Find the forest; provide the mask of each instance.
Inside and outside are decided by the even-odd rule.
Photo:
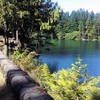
[[[31,77],[35,77],[35,80],[39,83],[41,87],[45,88],[48,93],[55,99],[53,100],[99,100],[100,98],[100,77],[96,78],[92,76],[90,76],[87,70],[87,66],[86,64],[82,64],[82,59],[79,58],[72,66],[72,68],[59,70],[58,72],[50,73],[50,71],[47,65],[45,63],[44,65],[39,62],[37,58],[38,54],[38,49],[43,47],[45,44],[52,45],[51,41],[55,39],[56,40],[62,40],[66,39],[77,40],[88,40],[99,41],[100,39],[100,13],[88,12],[87,10],[81,9],[80,9],[76,11],[72,11],[71,13],[67,12],[65,12],[60,8],[58,4],[53,2],[50,0],[21,0],[23,1],[17,0],[0,0],[0,35],[3,35],[4,39],[4,46],[5,54],[16,64],[23,70],[27,72]]]
[[[71,13],[67,12],[63,12],[63,10],[60,14],[61,18],[60,16],[59,25],[58,23],[56,29],[55,27],[55,31],[57,34],[57,38],[60,39],[66,39],[79,40],[77,39],[82,40],[100,40],[100,13],[94,13],[93,11],[89,12],[87,12],[89,11],[84,9],[80,9],[76,11],[73,10]]]
[[[10,38],[10,37],[17,41],[16,43],[19,43],[21,48],[33,47],[31,48],[37,50],[37,48],[41,47],[52,40],[53,39],[62,39],[81,40],[99,40],[100,36],[100,13],[88,12],[87,10],[81,9],[80,9],[76,11],[72,11],[71,13],[67,12],[62,12],[64,11],[60,9],[57,3],[54,3],[50,0],[44,1],[46,0],[40,0],[30,1],[32,0],[27,1],[25,0],[22,2],[14,0],[4,0],[0,1],[0,32],[1,30],[0,34],[3,34],[5,38],[5,44],[7,44],[7,46],[14,47],[13,43],[8,43],[8,38]],[[18,41],[19,39],[20,43]],[[6,51],[8,51],[7,48]]]
[[[15,0],[1,0],[0,3],[0,31],[1,31],[0,33],[4,35],[5,39],[5,44],[9,47],[11,43],[7,43],[9,42],[8,39],[9,37],[13,38],[17,43],[19,39],[22,48],[28,47],[32,47],[33,46],[37,48],[43,44],[46,40],[50,38],[51,35],[54,35],[50,32],[52,29],[53,31],[59,17],[59,11],[56,3],[51,2],[51,0],[46,0],[48,1],[42,0],[34,0],[36,1],[31,0],[27,1],[28,0],[23,0],[22,2]],[[13,45],[11,45],[11,46],[15,46]],[[8,51],[7,48],[6,50]]]

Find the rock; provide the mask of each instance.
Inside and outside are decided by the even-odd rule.
[[[5,74],[6,74],[7,82],[12,88],[15,92],[16,94],[17,96],[18,94],[19,100],[55,100],[41,87],[40,86],[37,82],[30,77],[27,73],[22,70],[16,65],[11,61],[0,51],[0,65],[2,68]]]

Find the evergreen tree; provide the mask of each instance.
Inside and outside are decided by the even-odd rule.
[[[37,44],[41,44],[43,42],[43,38],[48,38],[46,37],[51,35],[46,31],[51,30],[53,30],[53,28],[56,24],[57,21],[59,17],[59,11],[56,3],[51,2],[51,0],[25,0],[21,1],[15,0],[1,0],[0,3],[0,9],[1,7],[0,14],[0,26],[4,31],[5,40],[7,36],[8,39],[8,35],[11,33],[13,37],[17,40],[16,41],[20,40],[23,48],[25,43],[27,46],[31,44],[34,44],[38,46],[36,47],[40,46]],[[8,43],[7,44],[8,46]]]
[[[95,39],[99,39],[100,33],[100,13],[94,14],[94,12],[93,11],[89,12],[88,11],[83,9],[80,9],[76,11],[72,11],[70,15],[68,12],[63,12],[61,15],[61,17],[57,26],[56,29],[55,29],[58,35],[57,35],[59,39],[66,39],[64,38],[71,39],[92,39],[90,40]]]

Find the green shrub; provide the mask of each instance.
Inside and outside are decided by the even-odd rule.
[[[66,70],[64,69],[61,70],[56,73],[56,72],[52,74],[50,72],[47,65],[43,65],[37,64],[37,61],[33,61],[33,55],[31,53],[27,54],[26,52],[21,53],[17,51],[13,54],[12,58],[14,61],[16,63],[23,69],[26,71],[30,72],[30,75],[34,77],[32,78],[36,77],[34,78],[40,83],[41,87],[45,88],[48,92],[54,99],[55,100],[100,100],[96,98],[100,98],[99,93],[100,95],[100,87],[96,86],[100,81],[100,77],[96,78],[91,76],[90,77],[87,71],[87,65],[85,64],[82,65],[81,63],[82,61],[81,59],[77,59],[79,60],[74,64],[72,64],[72,68]]]
[[[13,59],[14,62],[19,66],[20,68],[23,69],[24,71],[31,71],[32,69],[35,69],[38,64],[38,62],[37,59],[34,58],[36,54],[34,52],[30,52],[29,54],[25,51],[21,53],[19,51],[14,51],[13,55],[10,55],[10,58]],[[34,58],[34,59],[33,59]],[[33,63],[34,62],[34,63]]]
[[[86,71],[86,65],[81,65],[81,59],[79,59],[77,63],[76,61],[76,64],[72,64],[72,68],[67,70],[64,69],[59,71],[56,74],[56,72],[52,74],[51,75],[49,69],[48,71],[48,66],[46,65],[41,65],[41,66],[37,68],[37,77],[40,84],[47,89],[49,94],[56,100],[86,100],[90,96],[91,96],[93,92],[100,90],[100,88],[95,86],[95,85],[99,83],[100,79],[100,78],[98,78],[90,77]]]

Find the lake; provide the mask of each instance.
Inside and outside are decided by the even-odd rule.
[[[91,73],[89,74],[96,77],[100,76],[100,42],[98,41],[83,41],[67,40],[55,40],[54,44],[50,45],[45,45],[42,50],[41,52],[42,52],[39,58],[39,61],[43,63],[43,64],[47,64],[49,67],[51,71],[56,71],[60,70],[64,68],[65,69],[73,67],[71,65],[71,64],[76,62],[78,58],[80,58],[84,61],[82,61],[83,64],[87,64],[87,68],[89,73]]]

